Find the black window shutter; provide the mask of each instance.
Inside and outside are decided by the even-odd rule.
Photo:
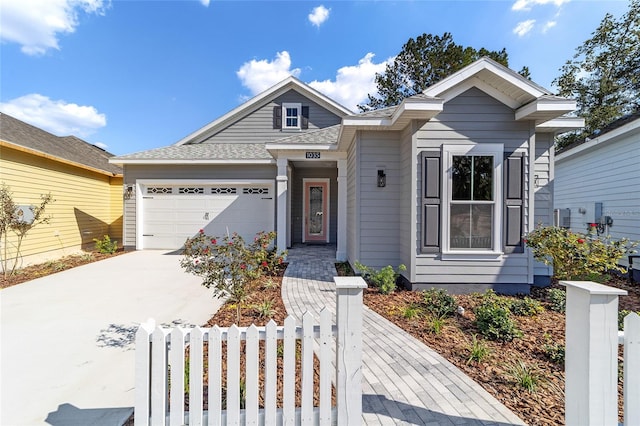
[[[273,129],[281,129],[282,127],[282,107],[280,106],[274,106],[273,109]]]
[[[442,177],[441,156],[440,152],[422,152],[422,244],[421,252],[426,253],[437,253],[441,251],[441,181]]]
[[[301,106],[302,110],[301,125],[301,129],[308,129],[309,125],[309,106]]]
[[[516,152],[505,155],[504,168],[504,233],[505,237],[504,244],[504,253],[524,253],[524,245],[522,239],[524,208],[524,158],[523,153]]]

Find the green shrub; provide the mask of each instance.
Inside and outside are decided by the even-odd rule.
[[[546,343],[543,348],[546,356],[553,362],[564,366],[565,356],[565,346],[561,344],[555,343]]]
[[[405,306],[402,310],[402,314],[403,318],[407,319],[411,319],[415,318],[419,315],[420,311],[420,308],[414,304],[412,304]]]
[[[95,245],[96,250],[101,253],[106,254],[114,254],[117,250],[117,241],[112,241],[108,235],[104,235],[103,239],[94,239]]]
[[[270,318],[274,316],[275,312],[274,308],[273,307],[273,301],[271,300],[264,300],[259,304],[254,306],[254,308],[258,314],[260,318]]]
[[[431,318],[428,323],[428,329],[431,333],[436,334],[440,334],[442,331],[446,322],[445,318],[441,317],[431,317]]]
[[[551,226],[539,226],[525,237],[524,241],[533,251],[535,259],[548,265],[552,265],[554,269],[554,276],[559,279],[574,279],[587,276],[592,274],[601,275],[613,270],[624,271],[618,264],[619,259],[629,250],[637,245],[625,239],[614,241],[607,237],[599,238],[593,234],[585,235],[572,232],[564,228]]]
[[[564,313],[566,308],[566,292],[561,289],[550,289],[547,291],[547,295],[550,304],[549,308],[554,311]]]
[[[490,303],[478,306],[475,311],[476,319],[476,326],[482,335],[489,340],[510,341],[517,337],[521,337],[522,333],[517,328],[510,315],[509,309],[493,304]]]
[[[544,308],[540,302],[534,299],[529,298],[528,296],[523,299],[517,299],[512,302],[510,308],[511,312],[516,315],[521,316],[535,316],[543,312],[544,312]]]
[[[389,265],[379,270],[366,266],[357,261],[354,264],[356,268],[360,270],[364,278],[369,284],[378,288],[382,294],[389,294],[396,290],[396,283],[400,272],[406,270],[405,265],[401,264],[398,266],[397,271],[393,269],[393,267]]]
[[[456,312],[457,304],[454,298],[443,289],[437,289],[433,288],[423,292],[423,299],[424,309],[430,314],[435,317],[439,317],[440,318],[453,316]]]

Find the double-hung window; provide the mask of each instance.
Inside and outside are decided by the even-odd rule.
[[[301,129],[301,120],[302,111],[301,104],[297,103],[283,103],[283,118],[282,129]]]
[[[496,255],[502,253],[502,172],[503,150],[502,144],[480,144],[476,145],[444,145],[443,150],[443,187],[442,246],[443,258],[448,254],[452,258],[461,255]]]

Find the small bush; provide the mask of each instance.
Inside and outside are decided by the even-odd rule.
[[[489,340],[508,341],[512,341],[514,338],[521,337],[522,333],[517,328],[510,315],[510,311],[504,307],[489,303],[477,307],[475,311],[476,317],[476,326],[482,335]]]
[[[420,311],[419,307],[414,304],[409,304],[411,305],[405,306],[402,310],[402,314],[403,318],[408,319],[413,319],[417,317],[419,315]]]
[[[528,365],[520,360],[507,366],[507,374],[521,387],[532,393],[536,392],[537,387],[542,380],[542,373],[537,365]]]
[[[441,333],[444,326],[446,322],[445,318],[441,317],[432,317],[429,322],[428,325],[428,329],[431,333],[436,334],[436,335]]]
[[[469,350],[470,354],[467,360],[467,364],[474,362],[481,362],[490,354],[490,349],[484,341],[478,339],[476,334],[472,334],[472,339]]]
[[[457,306],[455,299],[443,289],[437,289],[433,288],[423,292],[423,301],[425,310],[435,317],[449,317],[455,314]]]
[[[254,306],[254,308],[257,312],[260,318],[270,318],[274,316],[275,312],[274,308],[273,307],[273,301],[271,300],[265,300],[259,304]]]
[[[553,362],[557,364],[564,365],[565,357],[565,346],[561,344],[555,343],[546,343],[543,348],[546,356]]]
[[[389,265],[379,270],[366,266],[357,261],[353,263],[361,272],[366,281],[371,285],[377,287],[382,294],[389,294],[396,290],[396,283],[400,272],[406,270],[405,265],[401,264],[398,266],[397,271],[393,269],[393,267]]]
[[[112,254],[116,252],[118,247],[117,246],[117,241],[112,241],[108,235],[104,235],[103,239],[94,239],[95,247],[97,251],[103,254]]]
[[[547,295],[550,304],[549,308],[554,311],[564,313],[566,308],[566,292],[561,289],[550,289],[547,291]]]
[[[528,296],[523,299],[517,299],[512,302],[510,308],[511,312],[516,315],[521,316],[535,316],[543,312],[544,312],[544,308],[540,302],[534,299],[529,298]]]

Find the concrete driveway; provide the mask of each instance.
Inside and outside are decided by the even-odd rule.
[[[202,286],[198,278],[184,273],[179,266],[180,256],[162,251],[139,251],[125,254],[11,287],[0,291],[0,393],[0,425],[16,426],[27,425],[119,425],[130,415],[134,402],[134,335],[138,325],[151,317],[159,324],[204,324],[219,307],[221,302],[212,297],[212,291]]]

